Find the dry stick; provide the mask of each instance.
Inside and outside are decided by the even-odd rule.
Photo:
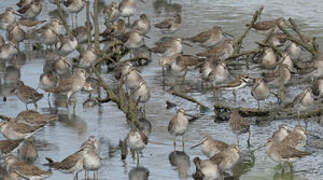
[[[202,108],[206,108],[208,107],[198,101],[194,98],[183,93],[181,93],[177,91],[173,91],[172,94],[173,95],[177,96],[192,102],[197,104],[201,106]]]
[[[311,53],[313,57],[316,57],[318,55],[318,51],[316,51],[314,47],[309,45],[309,44],[306,43],[301,40],[294,37],[283,27],[279,24],[277,24],[277,25],[282,32],[287,35],[287,39],[306,49],[307,51]],[[301,33],[299,32],[298,32],[296,33]]]
[[[91,27],[90,12],[90,4],[89,0],[87,0],[86,3],[86,18],[87,24],[88,40],[88,47],[92,47],[92,35],[91,30],[92,32]]]
[[[94,24],[95,30],[95,49],[100,49],[99,38],[99,28],[98,15],[99,17],[98,8],[98,0],[94,0],[94,8],[93,6],[94,12],[94,16],[92,16]]]
[[[236,42],[235,40],[235,47],[236,45],[233,55],[239,54],[242,43],[242,42],[249,32],[261,14],[264,8],[262,5],[254,14],[252,20],[250,24],[246,30],[240,37]]]
[[[65,29],[66,32],[70,37],[71,33],[69,26],[66,21],[63,14],[62,9],[60,5],[59,0],[56,0],[56,3],[59,17],[61,20]]]
[[[252,54],[256,54],[262,52],[263,50],[259,48],[256,49],[250,50],[248,50],[244,51],[237,54],[235,54],[225,59],[224,62],[227,62],[232,60],[233,59],[238,58],[238,57]]]
[[[10,120],[10,118],[6,116],[2,115],[0,115],[0,119],[8,121]]]

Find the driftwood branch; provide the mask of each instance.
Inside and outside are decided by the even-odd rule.
[[[199,105],[202,109],[208,109],[208,107],[200,102],[198,101],[194,98],[185,94],[186,93],[182,93],[177,91],[173,91],[172,94],[172,95],[177,96],[192,102]]]
[[[88,47],[92,47],[92,32],[91,34],[92,30],[91,26],[90,13],[90,2],[88,1],[86,1],[86,20],[87,22],[86,26],[87,24],[88,39]]]
[[[59,17],[60,18],[62,22],[66,32],[69,36],[71,35],[71,31],[68,24],[67,23],[65,18],[64,17],[61,6],[60,7],[60,3],[59,0],[56,0],[57,9]]]
[[[235,42],[235,49],[233,55],[239,54],[242,44],[243,41],[251,29],[252,27],[260,16],[264,8],[262,5],[254,14],[250,24],[249,24],[247,29],[246,30]]]

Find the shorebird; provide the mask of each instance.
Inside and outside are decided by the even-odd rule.
[[[25,32],[18,23],[15,23],[13,24],[9,26],[8,25],[7,34],[7,38],[8,40],[17,44],[25,40],[26,34]]]
[[[290,42],[287,48],[287,51],[290,56],[293,60],[298,60],[299,57],[301,52],[301,48],[293,42]]]
[[[277,19],[266,21],[259,22],[252,25],[252,28],[258,31],[268,32],[269,31],[273,29],[274,29],[274,32],[278,30],[278,24],[282,26],[286,26],[287,25],[287,21],[283,18],[279,18]],[[248,23],[247,26],[250,26]]]
[[[71,96],[82,89],[86,81],[86,71],[83,69],[76,69],[73,74],[69,77],[61,81],[58,86],[50,90],[50,92],[57,93],[63,93],[67,95],[67,99],[66,100],[67,104],[69,104]],[[76,103],[76,101],[74,104],[75,107]]]
[[[206,31],[200,33],[194,36],[189,38],[185,38],[184,40],[186,40],[190,41],[194,43],[198,43],[203,46],[209,47],[215,45],[220,42],[220,41],[224,39],[224,33],[221,27],[219,26],[215,26],[210,29]]]
[[[176,56],[175,60],[171,63],[170,64],[170,69],[172,70],[173,74],[179,75],[180,76],[184,76],[184,79],[186,73],[189,68],[193,68],[198,66],[202,64],[205,60],[204,58],[200,58],[193,55],[189,55],[177,54],[179,55],[174,55]]]
[[[323,78],[319,79],[314,82],[313,82],[312,86],[311,90],[312,88],[312,91],[313,95],[318,96],[319,96],[319,97],[323,95],[323,79],[321,79]]]
[[[58,34],[55,32],[56,31],[50,28],[43,28],[39,30],[36,31],[39,33],[40,41],[46,45],[48,46],[46,47],[50,47],[56,44],[58,39]]]
[[[85,4],[85,0],[66,0],[64,1],[63,2],[64,6],[65,6],[67,11],[73,14],[75,14],[75,24],[77,24],[77,18],[78,14],[84,7],[86,3]],[[72,27],[74,27],[74,22],[73,17],[71,14],[71,19]]]
[[[267,85],[262,78],[257,78],[256,80],[255,78],[254,84],[251,90],[251,95],[256,99],[257,103],[257,106],[259,110],[260,108],[260,101],[265,100],[269,97],[270,93],[270,90]]]
[[[150,31],[151,27],[150,21],[149,17],[145,14],[141,14],[139,19],[133,22],[132,26],[131,26],[133,30],[138,30],[141,35],[145,35]]]
[[[201,147],[203,154],[210,158],[216,154],[223,151],[229,147],[229,145],[222,141],[216,140],[214,139],[210,136],[204,136],[201,141],[197,144],[191,147],[191,149],[192,149],[201,145]]]
[[[118,37],[125,33],[125,29],[126,29],[125,25],[125,21],[121,19],[119,19],[116,24],[112,24],[112,25],[109,24],[106,28],[104,32],[100,33],[100,36],[107,38],[114,37]]]
[[[22,29],[23,30],[26,32],[35,28],[39,25],[45,23],[46,21],[47,20],[37,21],[39,20],[27,19],[22,19],[17,22],[17,23]]]
[[[267,69],[271,69],[275,67],[276,67],[277,59],[277,57],[274,52],[272,48],[266,48],[263,55],[262,60],[262,66]]]
[[[188,119],[186,118],[184,109],[178,109],[176,114],[171,120],[168,125],[168,131],[173,137],[174,135],[174,147],[176,150],[176,137],[178,136],[182,136],[182,142],[183,152],[184,150],[184,135],[188,127],[188,123],[189,123]]]
[[[139,130],[135,129],[131,129],[129,133],[128,132],[127,141],[129,146],[131,150],[135,151],[137,154],[137,167],[139,167],[139,152],[143,150],[148,143],[148,138],[144,133]]]
[[[99,154],[100,150],[99,144],[98,141],[97,141],[95,136],[89,136],[87,140],[82,143],[80,147],[81,150],[87,146],[91,146],[95,152]]]
[[[179,29],[179,28],[181,24],[181,15],[179,14],[177,14],[172,17],[164,20],[159,23],[158,23],[153,26],[159,29],[164,33],[172,33]]]
[[[64,55],[67,55],[75,50],[78,44],[78,42],[76,38],[72,35],[68,35],[64,36],[63,35],[59,35],[58,37],[58,41],[56,42],[55,46],[58,51]]]
[[[281,124],[279,127],[279,129],[273,133],[272,139],[277,142],[281,142],[292,132],[289,129],[288,125],[284,124]]]
[[[63,75],[68,72],[69,72],[72,65],[71,65],[66,56],[59,56],[61,55],[57,56],[56,59],[51,63],[53,63],[51,67],[51,68],[54,67],[54,70],[53,71],[57,73],[59,75]]]
[[[148,180],[149,178],[149,174],[150,174],[148,169],[144,167],[136,167],[132,169],[131,169],[128,174],[129,180]]]
[[[29,4],[33,2],[33,0],[21,0],[17,3],[15,4],[20,8],[24,7],[24,6]]]
[[[50,158],[47,157],[46,160],[49,162],[46,164],[45,165],[60,171],[64,173],[73,173],[74,178],[72,179],[77,180],[78,180],[78,173],[83,170],[83,154],[82,150],[80,150],[70,155],[60,162],[55,162]]]
[[[0,59],[5,60],[11,59],[12,57],[18,53],[17,45],[13,42],[9,41],[8,42],[4,44],[1,46],[0,47]]]
[[[84,142],[81,147],[83,154],[83,167],[86,172],[85,173],[85,179],[89,179],[89,175],[88,171],[94,171],[94,179],[98,180],[97,179],[99,178],[98,170],[101,166],[101,162],[100,158],[98,154],[98,149],[96,148],[97,144],[96,140],[94,136],[93,136],[87,140],[85,144]]]
[[[87,48],[86,50],[82,51],[81,51],[78,61],[78,66],[82,68],[91,68],[92,66],[95,62],[97,58],[96,51],[95,53],[95,48],[91,47]]]
[[[291,132],[281,141],[283,145],[284,144],[287,145],[298,150],[302,150],[302,149],[306,144],[307,136],[306,138],[306,133],[304,128],[300,126],[296,126],[292,132]]]
[[[21,123],[12,122],[12,120],[9,121],[5,120],[0,122],[0,126],[2,134],[7,138],[11,140],[18,140],[25,139],[31,136],[37,132],[41,127],[41,126],[36,127],[32,127],[25,124]]]
[[[292,72],[296,72],[295,67],[294,69],[294,64],[290,56],[287,52],[283,52],[282,55],[281,59],[279,63],[284,64],[288,66],[288,69],[292,70],[290,71]]]
[[[271,85],[275,87],[279,87],[281,85],[285,85],[290,81],[291,77],[291,71],[288,66],[289,65],[283,64],[279,64],[277,69],[276,70],[272,72],[266,73],[263,74],[264,78],[264,81]]]
[[[88,77],[86,80],[86,81],[83,87],[83,90],[87,92],[88,94],[89,92],[89,99],[91,99],[92,92],[93,93],[95,93],[98,89],[100,86],[99,84],[101,83],[96,79],[92,77]]]
[[[196,54],[197,56],[208,57],[213,57],[221,59],[225,59],[229,57],[233,54],[234,50],[234,42],[231,40],[225,40],[225,41],[207,50]]]
[[[145,104],[150,98],[150,90],[145,81],[141,81],[140,83],[139,81],[138,87],[136,87],[133,91],[134,97],[137,101],[139,103],[143,103],[143,106],[141,107],[142,111],[144,114],[145,117]]]
[[[274,46],[275,47],[280,46],[287,41],[287,35],[283,33],[275,32],[277,33],[272,33],[269,38],[268,41],[268,43]]]
[[[225,81],[226,81],[230,74],[225,63],[221,62],[217,64],[208,75],[208,79],[212,82],[213,86],[213,87],[215,87],[219,84],[224,82]],[[214,93],[216,89],[214,88]]]
[[[61,34],[62,32],[62,27],[63,29],[62,25],[63,27],[61,20],[57,18],[52,18],[49,23],[47,23],[41,27],[37,30],[36,31],[36,32],[41,31],[48,29],[54,30],[53,31],[57,34]]]
[[[0,140],[0,157],[2,157],[2,158],[8,155],[16,149],[20,144],[23,140],[22,139],[20,140]]]
[[[18,114],[14,120],[14,121],[18,123],[22,123],[32,127],[35,127],[44,126],[49,123],[58,120],[58,116],[57,115],[47,114],[40,114],[39,112],[31,110],[26,110],[28,111],[23,111]]]
[[[125,17],[129,18],[128,19],[128,24],[130,24],[130,16],[133,16],[135,14],[136,10],[136,4],[135,0],[122,0],[119,5],[118,8],[120,12],[120,16]]]
[[[231,169],[238,161],[240,157],[239,152],[240,154],[240,150],[238,146],[234,144],[230,145],[229,146],[229,147],[223,151],[216,154],[212,157],[210,159],[213,163],[217,164],[220,170],[222,171]]]
[[[110,15],[105,17],[109,17],[109,21],[110,23],[114,23],[120,16],[120,12],[117,6],[117,3],[115,2],[111,2],[111,4],[109,6],[105,7],[103,12],[105,13],[103,14]]]
[[[144,45],[144,38],[139,29],[135,29],[122,35],[121,36],[120,38],[123,43],[124,41],[124,46],[132,50],[140,47]]]
[[[139,84],[144,81],[143,79],[137,70],[133,67],[131,67],[127,72],[126,70],[123,74],[122,72],[122,78],[124,82],[127,89],[132,90],[138,88],[136,87],[140,87]]]
[[[314,103],[314,99],[312,95],[311,89],[309,88],[305,88],[301,93],[294,98],[293,102],[289,105],[287,106],[295,108],[297,112],[298,118],[297,117],[299,126],[300,124],[300,112],[306,110],[308,107],[313,105]]]
[[[5,161],[7,165],[7,169],[8,171],[12,171],[19,175],[21,177],[25,179],[35,180],[39,180],[44,179],[52,175],[52,172],[50,171],[45,171],[38,168],[37,166],[30,164],[24,162],[18,161],[16,157],[12,155],[10,155],[5,158]]]
[[[19,12],[24,18],[29,19],[30,19],[34,18],[40,14],[42,10],[42,5],[43,7],[41,0],[33,0],[31,3],[24,6],[20,8],[17,12]]]
[[[215,87],[216,89],[227,90],[232,90],[232,93],[234,96],[236,102],[236,93],[238,89],[246,87],[251,80],[248,75],[240,75],[238,78],[231,82],[227,84]]]
[[[43,94],[39,93],[34,89],[33,88],[26,85],[22,82],[23,81],[18,80],[16,86],[16,87],[13,91],[14,93],[18,98],[21,101],[25,104],[27,111],[28,109],[28,104],[29,104],[33,103],[36,109],[37,109],[37,101],[39,101],[43,96]]]
[[[33,137],[29,137],[31,138],[26,139],[23,144],[18,150],[18,155],[19,159],[23,161],[28,163],[32,163],[37,159],[38,155],[37,149],[35,143],[35,139]]]
[[[175,38],[162,42],[158,43],[156,47],[152,48],[151,49],[152,52],[158,54],[160,54],[162,56],[173,56],[173,55],[182,53],[183,48],[182,43],[182,39],[180,38]]]
[[[231,113],[229,121],[229,125],[234,134],[236,134],[237,141],[238,147],[239,145],[239,135],[248,131],[249,132],[248,141],[247,141],[249,146],[250,146],[250,142],[251,132],[250,125],[249,121],[243,118],[239,113],[239,111],[235,111]]]
[[[50,72],[45,72],[40,75],[38,86],[40,88],[46,92],[48,92],[48,99],[50,96],[50,89],[54,88],[55,87],[56,87],[58,81],[58,77],[57,76],[53,71],[48,71]]]
[[[215,180],[219,178],[221,176],[219,167],[218,166],[218,165],[211,160],[202,160],[198,157],[195,157],[193,161],[196,167],[196,172],[197,173],[193,174],[194,179],[207,180]],[[199,174],[200,173],[202,174]]]
[[[80,26],[73,29],[72,32],[73,36],[77,38],[78,43],[84,43],[88,42],[88,38],[89,36],[87,24],[89,22],[87,22],[86,21],[84,26]],[[90,25],[91,36],[92,36],[93,32],[92,30],[93,28],[91,24]],[[91,37],[89,38],[92,40]]]
[[[16,22],[15,10],[11,7],[8,7],[5,11],[4,13],[0,14],[0,29],[6,30],[10,25]]]
[[[268,154],[271,159],[277,162],[282,163],[288,162],[290,164],[291,170],[293,167],[292,163],[297,160],[301,158],[305,157],[312,154],[310,152],[306,152],[300,151],[286,144],[277,142],[272,140],[270,137],[265,144],[267,154]]]

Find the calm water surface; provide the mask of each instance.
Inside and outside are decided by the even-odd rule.
[[[260,20],[267,20],[280,17],[293,17],[304,33],[318,37],[319,44],[323,47],[323,4],[321,0],[287,0],[283,1],[273,0],[269,1],[265,0],[173,0],[171,5],[164,0],[152,1],[148,0],[145,4],[138,2],[138,9],[135,19],[143,12],[150,16],[153,24],[178,11],[182,11],[183,23],[181,29],[171,36],[186,37],[216,25],[222,26],[224,30],[234,35],[239,35],[244,31],[245,25],[250,21],[255,10],[263,4],[265,8]],[[128,179],[128,173],[136,166],[136,162],[129,155],[125,161],[120,161],[120,151],[109,154],[109,144],[116,147],[120,140],[125,138],[129,130],[124,114],[120,112],[114,103],[103,104],[99,107],[83,110],[82,104],[87,98],[87,94],[81,93],[76,95],[78,103],[76,115],[68,115],[66,109],[59,109],[60,121],[45,128],[35,135],[40,142],[39,157],[35,163],[43,168],[42,164],[46,162],[45,157],[50,157],[56,160],[61,160],[79,149],[80,144],[91,135],[96,136],[101,143],[101,154],[103,165],[99,172],[101,179],[109,180]],[[170,87],[162,87],[161,82],[161,70],[158,64],[158,57],[153,55],[153,62],[142,69],[142,75],[151,88],[152,96],[147,106],[147,119],[151,121],[153,127],[149,145],[144,149],[140,164],[150,171],[150,180],[163,180],[180,179],[176,168],[169,163],[169,156],[173,151],[172,138],[167,131],[167,126],[169,121],[175,113],[174,109],[167,111],[165,101],[169,100],[187,109],[189,113],[194,114],[198,112],[195,105],[171,95],[167,91]],[[236,143],[236,140],[227,123],[214,123],[213,110],[190,125],[188,131],[185,136],[186,142],[185,154],[190,157],[190,163],[179,160],[188,166],[187,179],[192,179],[191,174],[196,170],[192,161],[195,156],[204,157],[199,148],[191,150],[187,148],[197,143],[204,135],[211,135],[215,138],[230,143]],[[238,171],[245,171],[240,179],[250,180],[291,179],[290,174],[281,175],[276,163],[271,161],[262,149],[255,152],[256,161],[253,165],[246,145],[247,135],[242,135],[240,140],[242,147],[242,158],[246,164],[232,172],[236,175],[242,173]],[[323,151],[315,148],[307,148],[313,155],[305,158],[295,164],[295,170],[294,179],[305,179],[316,180],[323,179],[323,161],[322,157]],[[44,59],[31,57],[21,69],[21,79],[28,85],[36,88],[38,84],[38,79],[42,71]],[[297,124],[292,121],[287,121],[272,122],[269,126],[252,126],[252,144],[253,148],[263,145],[265,141],[282,122],[287,123],[293,126]],[[0,114],[12,117],[16,116],[19,112],[25,110],[25,106],[15,97],[9,97],[7,103],[0,101]],[[256,107],[256,102],[250,94],[250,87],[238,91],[238,101],[236,105]],[[210,93],[202,94],[198,91],[189,93],[211,108],[216,101]],[[253,42],[262,39],[262,35],[251,32],[246,39],[244,47],[249,48],[256,47]],[[145,43],[150,46],[163,35],[153,27],[149,35],[152,38]],[[54,171],[54,175],[48,180],[55,180],[72,179],[72,175]],[[195,73],[189,73],[187,79],[188,84],[200,83],[199,75]],[[16,0],[1,0],[0,12],[9,6],[15,7]],[[48,113],[48,100],[44,98],[38,103],[40,112]],[[47,3],[39,19],[48,19],[47,13],[56,7]],[[194,47],[185,47],[184,52],[188,54],[192,54],[202,49],[194,45]],[[320,133],[323,137],[323,130],[316,123],[312,123],[309,128]],[[223,100],[229,103],[232,98],[231,92],[223,92]],[[292,98],[302,89],[293,88],[287,97]],[[81,11],[79,18],[79,25],[83,23],[85,11]],[[267,103],[275,103],[276,99],[272,98]],[[75,58],[77,52],[69,56]],[[190,86],[185,84],[183,88],[187,88]],[[101,1],[107,4],[111,1]],[[178,159],[184,157],[175,155]],[[83,173],[80,173],[79,177],[83,177]]]

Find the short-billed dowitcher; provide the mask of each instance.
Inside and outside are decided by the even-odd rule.
[[[250,147],[250,142],[251,134],[250,125],[249,121],[245,119],[240,115],[239,111],[235,111],[230,114],[229,124],[231,129],[236,135],[238,147],[239,145],[239,135],[248,131],[249,133],[248,140],[248,144]]]
[[[182,146],[184,151],[184,135],[188,127],[188,124],[189,122],[186,116],[185,117],[185,113],[184,109],[181,108],[177,110],[176,114],[170,121],[168,125],[168,131],[173,137],[174,135],[174,147],[176,150],[176,137],[178,136],[182,136]]]
[[[129,133],[128,132],[127,141],[129,146],[131,150],[135,151],[137,155],[137,167],[139,167],[139,152],[143,150],[148,143],[148,138],[144,133],[137,129],[131,129]]]
[[[119,5],[118,8],[120,12],[120,16],[125,17],[129,18],[128,19],[128,24],[130,24],[130,17],[134,15],[136,11],[136,1],[134,0],[122,0]]]
[[[201,147],[203,154],[210,158],[216,154],[220,152],[225,150],[229,145],[222,141],[216,140],[214,139],[210,136],[204,136],[201,141],[197,144],[191,147],[191,149],[192,149],[196,147],[201,145]]]
[[[180,26],[182,21],[181,19],[181,15],[179,14],[177,14],[172,17],[164,20],[159,23],[158,23],[153,26],[161,30],[162,32],[167,33],[172,33],[179,29]]]
[[[186,40],[190,41],[194,43],[199,43],[200,45],[208,47],[211,46],[215,45],[221,41],[224,37],[224,33],[221,27],[219,26],[215,26],[210,29],[206,31],[200,33],[194,36],[189,38],[185,38],[184,40]]]
[[[37,101],[39,101],[43,96],[43,94],[37,92],[35,89],[24,84],[22,81],[18,80],[16,86],[16,87],[13,91],[14,93],[18,98],[21,101],[25,104],[27,110],[28,108],[28,104],[34,104],[36,109],[37,109]]]
[[[256,99],[258,107],[259,110],[260,108],[260,101],[265,100],[269,97],[270,93],[270,89],[269,88],[262,78],[259,78],[255,79],[255,81],[251,91],[251,95]]]
[[[138,30],[140,34],[145,35],[150,31],[151,27],[150,21],[149,17],[145,14],[141,14],[139,19],[135,21],[134,22],[132,25],[132,29],[137,30]]]

